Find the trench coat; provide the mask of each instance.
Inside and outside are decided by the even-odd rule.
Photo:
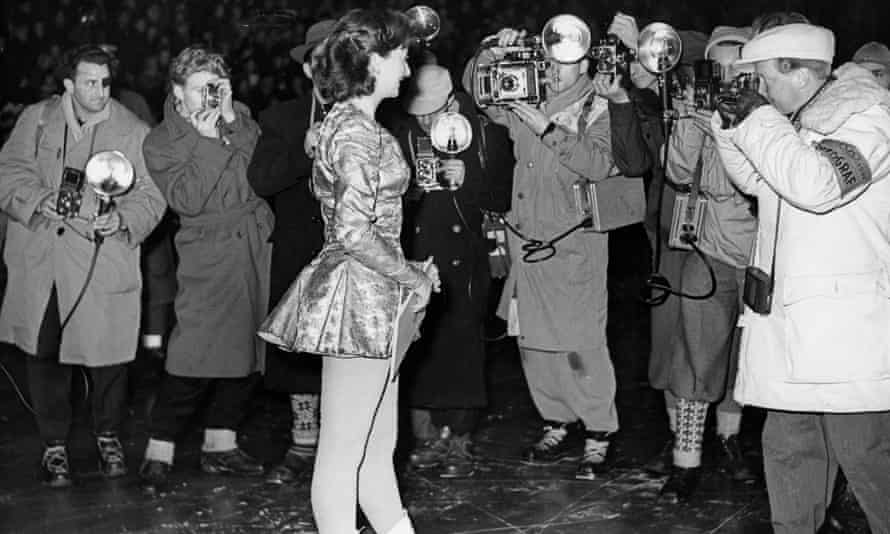
[[[616,167],[616,160],[627,151],[613,146],[613,132],[624,131],[611,126],[611,106],[597,96],[584,121],[584,130],[579,132],[584,104],[592,89],[592,80],[584,74],[573,86],[549,100],[543,110],[557,126],[541,139],[513,113],[500,106],[488,106],[484,111],[493,121],[507,127],[514,144],[515,167],[511,207],[508,219],[517,231],[530,239],[548,240],[577,224],[581,219],[575,204],[573,185],[580,179],[598,181],[621,174],[618,168],[628,168],[627,175],[641,175],[648,169],[649,161],[633,106],[629,104],[620,107],[628,132],[634,131],[633,137],[615,136],[617,142],[631,141],[640,150],[633,150],[633,156]],[[555,256],[536,263],[523,261],[522,240],[514,231],[508,233],[512,269],[505,284],[498,312],[501,317],[507,319],[511,298],[517,297],[518,343],[521,347],[545,351],[606,350],[608,233],[575,231],[557,244]],[[473,88],[472,72],[476,66],[471,61],[465,70],[464,87]],[[491,62],[494,56],[490,51],[483,51],[478,61],[479,65]]]
[[[39,330],[53,286],[57,291],[60,317],[64,318],[69,312],[86,279],[94,247],[85,237],[92,237],[92,225],[80,218],[56,223],[39,214],[39,206],[46,198],[57,194],[64,165],[83,169],[91,151],[118,150],[134,165],[135,181],[132,190],[116,199],[116,207],[128,229],[104,240],[96,260],[95,270],[81,302],[66,327],[61,340],[60,359],[61,363],[100,367],[134,360],[138,340],[142,279],[139,266],[140,245],[160,220],[166,207],[164,200],[147,171],[141,148],[149,127],[112,98],[107,105],[108,117],[96,123],[86,123],[78,141],[69,132],[66,155],[62,155],[63,140],[66,130],[66,106],[73,120],[69,95],[47,99],[24,110],[0,155],[0,208],[10,218],[4,253],[9,279],[0,317],[0,339],[16,345],[28,354],[35,354]],[[79,216],[90,217],[97,207],[96,195],[86,185]]]
[[[299,273],[320,251],[324,242],[324,226],[318,200],[314,197],[310,185],[313,162],[302,146],[308,128],[313,97],[310,93],[299,99],[274,104],[260,114],[259,124],[262,131],[248,169],[248,179],[257,194],[270,200],[275,216],[275,225],[271,238],[273,249],[271,262],[270,309],[276,305]],[[272,345],[268,345],[266,354],[267,364],[264,381],[267,388],[287,393],[320,393],[321,358],[297,357]],[[323,115],[318,113],[316,121]]]
[[[402,241],[407,259],[420,261],[432,256],[439,269],[442,291],[432,296],[423,323],[421,337],[410,348],[404,371],[403,391],[412,406],[434,408],[460,408],[485,406],[487,400],[485,380],[486,353],[483,333],[491,280],[488,257],[489,244],[482,235],[482,210],[502,211],[509,202],[511,169],[495,169],[490,173],[484,172],[482,166],[482,124],[470,97],[464,93],[455,93],[460,112],[471,124],[473,136],[470,146],[454,157],[464,163],[466,179],[457,191],[435,191],[406,195],[405,219]],[[418,136],[427,136],[413,116],[403,113],[393,120],[390,128],[407,157],[413,175],[416,171],[412,157]],[[486,154],[485,162],[502,161],[504,154]],[[439,158],[450,157],[445,154],[436,154]]]
[[[167,372],[179,376],[214,378],[242,377],[264,369],[264,346],[254,333],[267,312],[271,245],[268,241],[275,219],[266,202],[257,196],[247,181],[247,169],[260,130],[243,104],[235,103],[236,121],[221,125],[221,139],[205,138],[175,110],[172,98],[167,98],[163,122],[150,132],[144,143],[146,164],[173,211],[179,216],[180,226],[174,240],[179,262],[177,269],[178,290],[174,303],[177,324],[171,333],[166,362]]]
[[[737,127],[724,130],[716,113],[711,126],[729,176],[742,191],[757,196],[759,224],[753,264],[769,274],[775,254],[774,287],[770,312],[760,315],[746,307],[741,322],[743,329],[735,397],[739,403],[779,410],[807,412],[853,412],[890,410],[890,195],[890,93],[878,86],[868,71],[850,63],[838,69],[833,80],[800,112],[800,130],[769,104],[757,108]]]

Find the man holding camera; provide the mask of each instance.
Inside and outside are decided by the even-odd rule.
[[[890,532],[890,440],[890,266],[890,240],[887,233],[890,199],[890,97],[867,70],[849,63],[831,73],[835,36],[826,28],[800,23],[781,26],[760,33],[744,46],[739,64],[752,65],[759,78],[759,92],[744,91],[733,101],[719,103],[711,124],[720,155],[732,180],[741,190],[758,198],[759,225],[753,260],[746,273],[743,331],[735,396],[739,402],[768,409],[763,435],[764,464],[774,529],[778,534],[815,532],[823,520],[838,466],[842,468],[874,532]]]
[[[118,435],[126,406],[126,363],[134,359],[139,334],[141,285],[139,245],[163,216],[166,204],[147,172],[141,148],[149,127],[110,96],[112,56],[98,46],[84,45],[68,53],[63,93],[25,109],[0,155],[0,208],[11,218],[4,253],[9,272],[9,284],[0,315],[0,340],[15,344],[26,353],[29,384],[37,424],[45,446],[41,465],[43,482],[55,488],[72,484],[66,445],[72,414],[70,400],[73,366],[85,366],[91,378],[92,414],[102,473],[109,478],[125,475],[127,469]],[[132,163],[135,174],[132,190],[118,198],[110,210],[98,216],[98,195],[84,183],[84,170],[92,154],[111,150],[119,151]]]
[[[484,129],[470,95],[454,90],[450,71],[439,65],[425,64],[415,70],[408,90],[402,100],[404,111],[394,110],[387,126],[397,139],[412,168],[412,186],[405,203],[405,223],[401,241],[407,258],[419,260],[432,256],[438,267],[444,292],[432,298],[424,319],[423,334],[410,348],[402,374],[406,388],[403,392],[412,408],[412,426],[419,445],[410,456],[411,464],[418,468],[442,467],[439,474],[442,478],[465,478],[475,473],[471,451],[472,438],[481,408],[487,403],[485,367],[486,357],[483,328],[491,282],[488,244],[482,236],[483,210],[504,212],[509,202],[511,178],[507,164],[500,168],[492,164],[508,159],[503,155],[484,151],[495,146],[486,141]],[[444,120],[463,118],[471,136],[464,149],[450,155],[433,141],[443,131]]]
[[[670,350],[655,352],[666,359],[657,366],[665,370],[652,385],[664,393],[673,440],[672,471],[660,494],[663,500],[675,503],[689,498],[699,481],[705,423],[709,405],[716,402],[718,449],[722,467],[736,480],[751,480],[754,474],[745,464],[738,439],[742,410],[732,397],[736,365],[736,328],[744,270],[749,258],[757,223],[752,211],[750,199],[736,189],[726,174],[710,132],[710,119],[716,100],[728,94],[737,74],[733,66],[743,44],[749,40],[750,29],[720,26],[713,31],[704,51],[705,59],[695,62],[695,80],[685,89],[686,99],[675,103],[680,117],[671,133],[667,159],[667,178],[680,187],[686,187],[687,208],[680,208],[677,232],[681,239],[690,239],[698,248],[697,253],[685,255],[679,289],[686,294],[707,298],[679,298],[679,324],[670,343]],[[699,206],[704,214],[688,213],[697,231],[689,233],[678,226],[686,224],[688,206]]]
[[[599,181],[622,172],[626,175],[642,175],[651,163],[632,104],[618,77],[600,74],[592,80],[588,74],[589,60],[585,57],[574,63],[559,63],[548,58],[546,102],[538,107],[521,100],[497,103],[483,110],[492,120],[506,126],[514,143],[516,161],[511,210],[508,219],[513,229],[509,238],[512,268],[502,296],[499,315],[507,319],[512,335],[517,335],[523,367],[535,405],[545,421],[540,439],[524,453],[525,460],[534,464],[556,463],[574,456],[572,431],[579,419],[583,427],[583,448],[576,478],[590,480],[607,468],[606,459],[611,436],[618,428],[615,400],[615,377],[606,342],[608,234],[573,231],[556,243],[551,258],[523,260],[523,241],[549,239],[577,225],[580,218],[574,190],[578,180]],[[476,87],[474,76],[484,66],[503,59],[506,49],[524,43],[526,32],[505,28],[495,36],[495,46],[481,52],[476,63],[471,62],[464,76],[464,87]]]

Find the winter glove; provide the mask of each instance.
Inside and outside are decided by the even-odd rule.
[[[742,89],[736,93],[732,93],[718,96],[717,109],[722,121],[722,129],[734,128],[746,119],[753,111],[761,106],[770,104],[759,92],[749,89]]]

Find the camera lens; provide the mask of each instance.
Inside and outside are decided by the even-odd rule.
[[[502,91],[507,92],[511,92],[515,91],[518,87],[519,83],[517,78],[513,75],[509,75],[503,77],[500,81],[500,87]]]

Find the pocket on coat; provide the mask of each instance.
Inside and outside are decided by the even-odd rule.
[[[890,294],[884,272],[827,276],[792,277],[786,280],[784,290],[785,338],[785,351],[789,382],[812,383],[840,383],[890,378]]]

